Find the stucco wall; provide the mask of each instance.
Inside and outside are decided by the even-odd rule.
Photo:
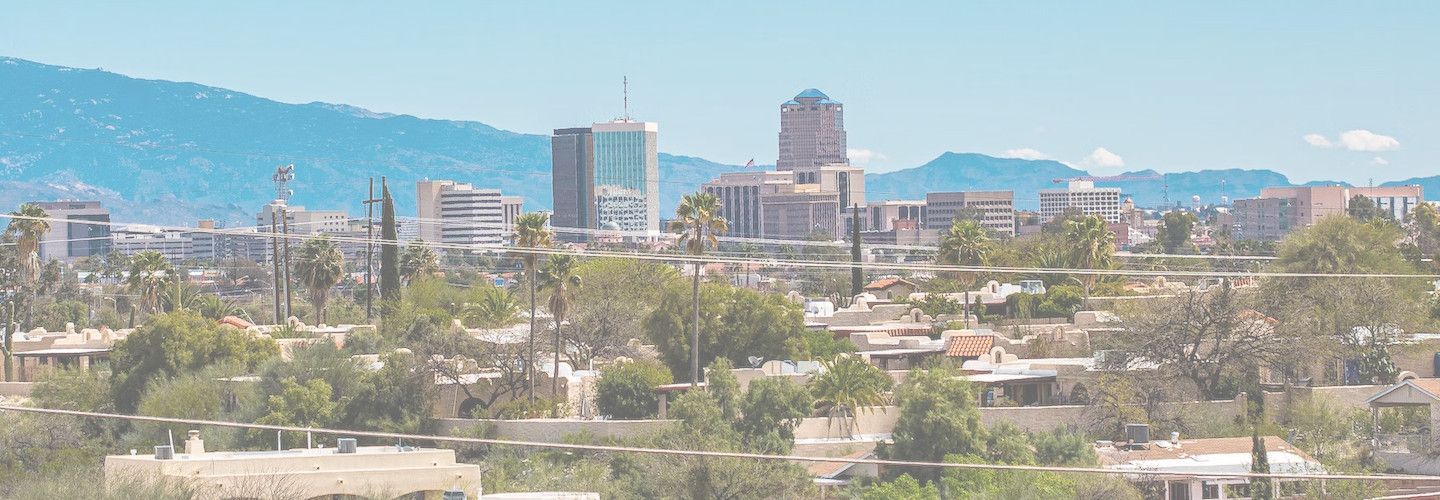
[[[455,434],[470,430],[478,426],[485,427],[487,437],[525,441],[557,443],[563,442],[567,436],[578,435],[588,435],[595,438],[608,438],[625,439],[653,435],[673,424],[674,420],[584,420],[562,419],[496,420],[459,419],[448,418],[436,420],[441,434]]]

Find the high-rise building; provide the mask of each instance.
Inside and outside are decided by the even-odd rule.
[[[563,228],[593,229],[597,228],[595,213],[595,169],[593,135],[590,128],[556,128],[551,138],[553,214],[550,220],[551,226]],[[575,240],[584,233],[562,232],[557,235],[563,239]]]
[[[943,192],[927,193],[926,200],[927,213],[923,223],[923,228],[945,231],[950,227],[956,217],[967,209],[979,217],[979,221],[984,228],[1008,235],[1015,235],[1014,191],[972,191],[970,192]]]
[[[779,134],[779,156],[776,169],[785,171],[828,164],[848,164],[846,137],[844,126],[842,104],[832,100],[823,92],[813,89],[807,89],[781,105],[781,130]]]
[[[501,196],[503,230],[503,234],[506,240],[511,240],[514,234],[516,225],[520,216],[523,214],[523,197],[517,196]]]
[[[69,261],[84,257],[92,257],[102,258],[109,252],[111,243],[110,214],[98,201],[35,202],[51,219],[62,219],[66,221],[50,220],[50,230],[41,236],[38,255],[42,261],[54,259]]]
[[[329,210],[307,210],[304,206],[292,205],[287,205],[285,201],[275,200],[263,207],[256,217],[256,226],[259,231],[266,232],[270,231],[273,213],[277,231],[285,231],[283,224],[288,220],[288,233],[294,234],[340,233],[348,230],[348,216],[345,211]],[[283,219],[279,218],[281,213],[285,214]]]
[[[864,169],[842,163],[827,164],[798,167],[793,170],[795,177],[795,185],[815,185],[817,189],[823,192],[832,192],[837,193],[840,204],[845,207],[850,207],[856,204],[865,205]]]
[[[446,180],[422,180],[417,183],[417,217],[416,224],[418,237],[426,241],[460,245],[477,244],[497,245],[502,243],[506,232],[505,208],[500,190],[496,189],[477,188],[469,184]]]
[[[659,203],[658,124],[653,122],[639,122],[627,120],[611,121],[592,125],[594,181],[594,204],[597,227],[614,228],[626,232],[641,232],[653,235],[659,234]]]
[[[1234,234],[1237,239],[1246,239],[1276,241],[1284,238],[1291,230],[1310,226],[1325,216],[1346,214],[1351,197],[1360,196],[1367,197],[1396,220],[1407,221],[1413,209],[1424,201],[1422,187],[1418,185],[1405,186],[1373,187],[1320,186],[1276,187],[1262,189],[1259,197],[1255,198],[1235,200],[1233,204]]]
[[[1097,188],[1092,181],[1070,181],[1064,189],[1039,190],[1040,214],[1043,220],[1049,221],[1064,213],[1066,209],[1076,209],[1086,215],[1096,215],[1108,222],[1120,222],[1121,188]]]
[[[704,191],[716,196],[721,206],[720,215],[727,220],[729,227],[728,236],[751,238],[764,237],[761,199],[762,195],[778,192],[782,187],[793,184],[794,175],[790,172],[766,171],[725,173],[716,179],[701,185]]]
[[[871,202],[861,207],[861,231],[891,231],[898,224],[902,226],[906,225],[905,221],[914,221],[915,228],[923,228],[925,219],[928,214],[927,202],[923,200],[888,200],[877,202]]]

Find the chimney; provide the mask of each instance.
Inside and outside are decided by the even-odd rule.
[[[188,438],[185,443],[185,453],[188,455],[205,454],[204,442],[199,436],[199,430],[190,430],[188,433]]]
[[[1170,434],[1170,441],[1171,445],[1175,446],[1179,446],[1180,437],[1180,433],[1177,431],[1172,431]]]

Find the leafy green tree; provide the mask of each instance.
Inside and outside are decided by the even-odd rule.
[[[1183,250],[1188,250],[1187,246],[1190,242],[1193,229],[1198,221],[1194,213],[1176,210],[1172,210],[1164,214],[1156,236],[1156,241],[1160,246],[1163,253],[1172,254],[1179,253]]]
[[[534,388],[535,379],[533,372],[536,361],[536,313],[537,309],[536,298],[537,294],[539,263],[541,255],[537,250],[547,248],[552,245],[553,232],[549,227],[549,214],[542,212],[532,212],[521,215],[516,222],[515,246],[527,250],[520,253],[520,258],[523,266],[525,278],[529,286],[530,318],[529,346],[528,355],[525,359],[526,377],[529,383],[529,401],[532,405],[535,399]]]
[[[1362,222],[1380,221],[1394,218],[1391,214],[1378,206],[1371,198],[1358,194],[1353,196],[1348,200],[1346,210],[1347,215]]]
[[[893,431],[894,444],[886,450],[889,458],[904,460],[935,462],[953,454],[982,456],[986,451],[987,430],[981,425],[975,390],[969,383],[956,378],[954,373],[944,367],[926,370],[918,369],[911,371],[906,381],[896,389],[896,400],[899,406],[900,416]],[[938,477],[935,471],[917,470],[912,472],[919,477],[932,480]]]
[[[986,461],[1007,464],[1035,464],[1035,451],[1032,446],[1030,438],[1025,432],[1009,422],[1002,422],[989,429],[986,445]]]
[[[940,494],[934,482],[923,484],[908,474],[903,474],[893,480],[866,486],[853,487],[847,491],[849,498],[856,500],[940,500]]]
[[[714,397],[722,411],[723,416],[729,421],[733,421],[738,417],[741,397],[741,391],[738,379],[732,371],[733,366],[727,358],[717,358],[708,365],[706,371],[706,390]]]
[[[556,376],[552,377],[552,395],[558,394],[559,369],[562,352],[563,326],[566,316],[575,300],[574,295],[582,285],[581,278],[575,273],[576,259],[570,255],[556,255],[549,258],[539,280],[550,293],[547,305],[554,319],[554,327],[553,364]],[[552,416],[558,417],[558,406]]]
[[[564,338],[568,344],[564,350],[574,366],[582,367],[598,357],[635,356],[639,354],[630,344],[633,339],[644,339],[642,325],[647,315],[658,307],[664,292],[679,281],[679,275],[673,266],[633,259],[603,257],[586,260],[578,266],[576,273],[585,285],[575,293],[575,310],[568,314],[571,332]]]
[[[332,399],[332,387],[322,379],[317,378],[308,380],[302,383],[293,378],[287,378],[281,381],[281,392],[268,396],[267,413],[255,421],[259,424],[268,425],[305,427],[331,427],[335,423],[338,406]],[[298,446],[303,440],[305,436],[295,435],[289,439],[296,440],[296,444],[286,446]]]
[[[298,278],[307,288],[311,302],[315,309],[315,320],[318,325],[326,322],[325,310],[332,288],[339,284],[344,275],[344,256],[336,244],[326,234],[307,239],[300,249],[299,256],[295,269]]]
[[[670,231],[680,234],[678,244],[684,247],[687,254],[697,257],[692,263],[692,301],[691,310],[693,314],[692,329],[690,341],[691,348],[690,379],[692,386],[699,382],[701,361],[700,344],[700,277],[703,265],[698,258],[709,248],[718,247],[718,236],[728,232],[728,222],[719,214],[720,208],[719,200],[713,193],[697,192],[684,196],[669,227]]]
[[[858,411],[881,405],[885,403],[885,393],[891,389],[893,382],[889,375],[857,356],[841,356],[832,360],[822,361],[824,371],[810,380],[809,389],[816,401],[817,405],[825,409],[830,419],[839,418],[849,434],[853,434],[858,423],[856,419]]]
[[[789,453],[794,443],[794,430],[801,420],[810,415],[813,398],[804,386],[776,377],[762,377],[751,382],[745,394],[741,409],[743,418],[735,426],[741,434],[747,449],[760,453]]]
[[[786,355],[793,339],[800,339],[805,329],[803,312],[800,307],[777,294],[767,294],[719,283],[703,283],[700,306],[702,322],[699,349],[701,362],[706,364],[718,357],[725,357],[735,364],[748,366],[750,356],[766,359],[780,359]],[[692,295],[679,286],[671,286],[664,291],[659,304],[647,317],[643,326],[646,336],[661,353],[661,358],[677,377],[685,376],[694,347],[684,325],[693,316]]]
[[[254,384],[226,380],[242,373],[234,366],[215,366],[167,379],[156,381],[143,395],[137,407],[137,413],[152,416],[207,420],[238,421],[253,421],[264,402]],[[203,437],[213,449],[237,449],[243,446],[243,431],[230,428],[207,428]],[[194,427],[181,424],[135,424],[134,439],[152,443],[155,436],[165,436],[167,429],[170,435],[183,436]]]
[[[975,220],[963,219],[955,219],[947,231],[941,235],[939,248],[936,260],[938,264],[960,266],[982,266],[987,264],[991,251],[992,244],[982,225]],[[954,273],[964,287],[964,303],[966,327],[968,328],[969,314],[968,310],[971,302],[969,293],[974,284],[977,273],[968,271]]]
[[[247,370],[255,368],[258,364],[279,354],[279,348],[272,339],[255,337],[245,331],[219,325],[192,312],[183,311],[175,313],[156,315],[126,338],[117,342],[111,356],[112,388],[117,410],[133,412],[151,380],[163,377],[172,377],[217,364],[233,364]]]
[[[421,276],[432,276],[439,271],[438,255],[422,240],[418,239],[410,242],[400,257],[399,271],[402,282],[409,284]]]
[[[596,385],[596,405],[599,412],[614,419],[642,419],[654,417],[658,411],[658,397],[654,390],[656,386],[668,384],[673,381],[669,371],[657,363],[645,359],[613,364],[601,370],[601,376]]]
[[[389,301],[399,300],[401,292],[401,284],[398,231],[393,198],[388,190],[388,186],[382,183],[382,197],[381,236],[380,283],[379,289],[382,300]]]
[[[826,330],[812,330],[806,329],[799,338],[791,340],[788,350],[790,359],[801,360],[828,360],[833,359],[842,354],[847,354],[855,352],[855,345],[847,339],[836,339],[833,334]]]
[[[1041,464],[1046,465],[1069,466],[1093,466],[1098,464],[1098,458],[1094,450],[1093,444],[1085,438],[1084,434],[1070,432],[1061,427],[1057,427],[1048,432],[1043,432],[1032,436],[1035,458]]]

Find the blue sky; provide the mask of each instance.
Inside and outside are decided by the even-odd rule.
[[[733,163],[775,161],[779,103],[806,87],[817,87],[844,103],[854,161],[878,172],[916,166],[946,151],[1056,158],[1103,174],[1135,169],[1273,168],[1298,181],[1333,179],[1361,183],[1435,174],[1440,162],[1440,67],[1438,63],[1440,7],[1431,2],[907,2],[888,5],[872,2],[410,2],[406,4],[237,1],[217,8],[201,2],[152,1],[130,5],[59,2],[5,2],[0,8],[0,54],[67,66],[97,67],[137,77],[201,82],[288,102],[328,101],[426,117],[475,120],[531,134],[612,118],[620,114],[620,79],[631,80],[631,115],[661,123],[661,150]]]

